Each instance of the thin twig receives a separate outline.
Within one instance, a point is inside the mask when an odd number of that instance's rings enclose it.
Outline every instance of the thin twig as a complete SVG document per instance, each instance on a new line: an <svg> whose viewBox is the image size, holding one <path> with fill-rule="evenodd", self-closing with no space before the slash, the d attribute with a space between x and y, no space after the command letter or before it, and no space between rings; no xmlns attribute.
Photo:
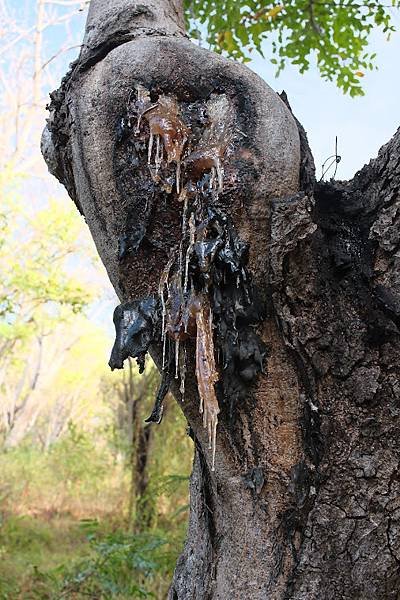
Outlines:
<svg viewBox="0 0 400 600"><path fill-rule="evenodd" d="M309 0L308 8L310 17L310 22L313 29L318 36L322 36L323 32L321 28L318 24L315 19L314 6L314 0Z"/></svg>

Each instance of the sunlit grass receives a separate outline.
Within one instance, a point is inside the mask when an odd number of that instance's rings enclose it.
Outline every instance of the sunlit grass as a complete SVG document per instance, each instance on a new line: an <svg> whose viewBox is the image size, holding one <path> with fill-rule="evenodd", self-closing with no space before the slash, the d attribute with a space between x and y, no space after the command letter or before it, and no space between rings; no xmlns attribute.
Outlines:
<svg viewBox="0 0 400 600"><path fill-rule="evenodd" d="M0 454L0 600L60 600L64 599L125 600L136 598L166 598L175 563L183 546L188 516L188 476L191 460L191 444L185 433L184 421L176 404L171 404L163 426L157 429L149 461L149 483L145 494L140 500L140 510L145 519L143 526L128 523L129 461L110 441L108 429L85 433L71 425L68 433L46 452L28 443ZM182 451L179 456L174 450L179 445Z"/></svg>

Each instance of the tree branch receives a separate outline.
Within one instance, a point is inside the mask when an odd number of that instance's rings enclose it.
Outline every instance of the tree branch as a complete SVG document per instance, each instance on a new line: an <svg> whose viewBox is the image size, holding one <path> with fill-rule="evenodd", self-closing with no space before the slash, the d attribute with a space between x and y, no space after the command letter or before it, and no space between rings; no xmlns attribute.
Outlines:
<svg viewBox="0 0 400 600"><path fill-rule="evenodd" d="M112 4L107 0L91 0L83 44L79 60L80 69L85 69L102 59L112 49L141 35L165 35L184 36L185 30L183 11L183 5L181 0L147 0L146 3L138 4L134 3L130 0L115 0Z"/></svg>

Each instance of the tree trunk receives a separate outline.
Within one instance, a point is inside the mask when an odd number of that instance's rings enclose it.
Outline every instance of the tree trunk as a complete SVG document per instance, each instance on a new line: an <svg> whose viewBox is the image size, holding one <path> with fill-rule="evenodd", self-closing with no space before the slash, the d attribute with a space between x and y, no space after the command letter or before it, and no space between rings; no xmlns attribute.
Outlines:
<svg viewBox="0 0 400 600"><path fill-rule="evenodd" d="M128 506L128 525L131 532L140 531L150 527L154 514L154 504L149 501L148 486L149 481L148 466L154 434L154 430L149 422L144 424L140 410L146 396L146 380L139 390L135 388L132 361L128 358L128 373L123 382L123 401L127 410L128 418L129 462L130 480ZM147 377L147 384L151 383Z"/></svg>
<svg viewBox="0 0 400 600"><path fill-rule="evenodd" d="M86 219L111 280L123 304L114 315L118 335L110 364L118 368L129 355L142 359L149 345L158 366L163 364L158 291L165 267L189 228L182 227L186 191L199 214L208 216L207 227L197 224L195 246L187 248L190 278L178 271L178 282L192 278L193 294L202 282L202 309L196 309L197 333L185 342L180 322L170 340L182 339L188 353L188 372L184 402L174 379L173 390L190 425L195 443L188 538L170 589L170 599L367 599L396 598L400 595L399 486L399 333L400 313L399 238L400 133L350 182L316 183L306 137L281 98L248 69L195 46L184 38L182 11L179 1L166 0L139 4L118 0L111 11L104 0L92 0L83 50L57 92L53 92L48 127L43 136L43 151L51 171L62 181ZM199 411L199 396L212 405L213 377L204 388L194 346L206 340L199 314L206 320L211 306L219 381L215 388L219 407L215 466ZM157 150L148 150L153 124L147 116L163 104L169 108L157 138ZM184 131L192 154L182 154L182 185L176 152ZM205 141L215 154L210 172L205 172ZM164 371L164 384L174 376L173 353ZM153 104L138 116L145 93ZM214 237L199 239L214 227ZM171 304L165 317L173 322ZM220 136L230 137L224 147Z"/></svg>

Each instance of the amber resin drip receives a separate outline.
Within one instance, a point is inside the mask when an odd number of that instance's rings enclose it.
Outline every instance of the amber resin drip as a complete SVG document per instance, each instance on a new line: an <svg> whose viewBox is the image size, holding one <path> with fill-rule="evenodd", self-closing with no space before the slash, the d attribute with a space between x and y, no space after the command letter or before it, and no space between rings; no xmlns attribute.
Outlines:
<svg viewBox="0 0 400 600"><path fill-rule="evenodd" d="M204 292L197 293L191 285L188 290L188 266L194 252L195 245L204 243L206 226L202 221L196 226L193 211L189 220L189 229L184 240L187 246L186 253L185 266L180 255L176 259L178 266L177 272L170 276L172 265L172 258L167 264L162 275L160 285L160 292L163 314L162 320L164 348L167 336L174 342L175 354L175 377L180 377L180 390L184 401L186 369L186 350L185 341L189 338L196 338L195 369L200 402L200 412L203 416L203 426L207 429L209 446L212 452L212 471L215 466L216 442L218 415L220 411L215 390L215 385L219 378L215 357L212 313L206 283ZM163 295L166 288L167 298Z"/></svg>
<svg viewBox="0 0 400 600"><path fill-rule="evenodd" d="M182 181L186 187L185 193L192 191L205 174L209 174L209 187L218 195L223 189L223 161L233 139L234 126L233 111L230 101L225 95L212 94L205 107L207 116L206 123L201 137L193 140L191 123L186 123L182 115L178 101L174 96L160 95L153 103L149 90L139 84L135 87L136 95L133 114L128 110L128 124L135 113L137 117L135 135L143 137L143 121L148 123L148 131L147 160L152 178L168 193L172 193L172 186L162 172L173 162L175 165L175 180L176 190L179 195L183 190Z"/></svg>
<svg viewBox="0 0 400 600"><path fill-rule="evenodd" d="M215 467L216 439L218 416L220 411L215 390L215 385L219 378L215 358L215 353L213 335L212 313L207 293L196 294L194 290L190 291L189 297L185 297L182 286L182 275L178 273L172 277L168 287L168 298L165 306L166 312L164 338L168 335L175 343L175 373L180 375L180 389L184 400L186 369L186 346L180 347L180 343L191 337L196 337L195 371L200 401L200 412L203 416L203 426L207 429L209 446L212 452L212 471Z"/></svg>
<svg viewBox="0 0 400 600"><path fill-rule="evenodd" d="M189 134L189 130L181 117L178 102L174 97L160 95L156 103L152 103L149 92L140 84L137 88L137 106L138 116L136 134L140 133L141 124L143 119L147 121L149 128L148 155L148 162L153 178L160 182L159 173L164 164L176 163L176 188L179 195L180 191L181 167L182 157Z"/></svg>
<svg viewBox="0 0 400 600"><path fill-rule="evenodd" d="M207 109L209 120L209 124L195 149L186 157L184 165L186 173L191 181L195 182L200 180L206 172L210 172L210 188L214 190L218 193L223 191L223 159L233 138L233 113L232 108L227 97L223 95L212 95L210 99L207 103Z"/></svg>
<svg viewBox="0 0 400 600"><path fill-rule="evenodd" d="M223 163L233 138L234 123L232 106L227 96L213 94L200 110L198 104L180 106L175 96L162 94L154 95L142 85L138 84L128 100L128 126L131 127L131 120L136 118L135 137L146 143L148 164L152 178L167 194L172 194L175 174L176 199L182 203L182 223L180 244L173 251L161 275L159 286L159 294L162 312L163 369L166 374L174 361L173 376L180 379L180 391L184 401L186 370L187 338L196 338L195 368L203 423L208 433L209 446L212 451L212 471L215 465L216 441L219 407L215 389L215 385L219 378L215 357L213 323L209 287L211 279L208 273L215 255L216 245L213 252L208 252L206 205L210 190L214 199L223 191L224 170ZM175 165L175 172L171 170L170 165Z"/></svg>
<svg viewBox="0 0 400 600"><path fill-rule="evenodd" d="M214 349L212 319L212 313L208 298L201 295L199 302L199 307L196 313L196 324L197 328L196 343L196 373L200 402L200 411L203 415L203 426L207 429L208 433L209 447L212 451L212 471L214 471L215 465L216 441L216 436L218 420L218 415L220 411L214 387L219 378L216 367Z"/></svg>
<svg viewBox="0 0 400 600"><path fill-rule="evenodd" d="M214 93L207 99L177 98L156 87L150 90L138 83L128 97L126 111L116 123L115 166L121 179L121 192L128 206L126 226L120 237L119 259L124 272L132 266L128 256L142 250L142 255L151 257L152 278L150 282L139 283L146 294L154 292L154 272L162 270L158 285L158 297L150 296L126 303L117 308L115 314L116 340L110 360L111 368L122 368L124 360L129 356L136 358L141 369L151 344L161 341L163 350L161 383L149 421L157 423L161 420L164 399L174 378L178 380L181 398L184 402L190 349L195 345L193 374L196 378L201 412L212 453L210 462L214 471L218 421L222 407L224 423L233 422L236 407L248 397L249 388L263 370L267 349L256 329L265 316L265 307L253 290L252 282L247 271L248 245L237 234L230 212L231 195L225 187L238 181L238 161L228 160L238 150L239 138L246 137L238 128L239 122L234 107L235 99L223 94ZM154 248L154 252L140 246L145 238ZM177 219L178 210L181 215L181 226Z"/></svg>

